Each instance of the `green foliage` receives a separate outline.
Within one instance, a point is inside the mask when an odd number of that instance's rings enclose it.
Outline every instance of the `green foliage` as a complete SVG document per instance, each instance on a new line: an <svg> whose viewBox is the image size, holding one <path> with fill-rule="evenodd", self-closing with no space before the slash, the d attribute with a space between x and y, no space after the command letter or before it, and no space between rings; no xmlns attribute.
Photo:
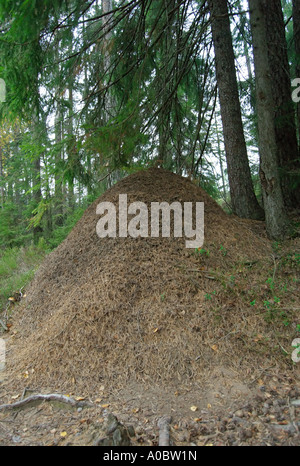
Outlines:
<svg viewBox="0 0 300 466"><path fill-rule="evenodd" d="M198 256L205 257L209 257L210 253L209 249L202 248L198 248L196 249L195 250L195 255Z"/></svg>
<svg viewBox="0 0 300 466"><path fill-rule="evenodd" d="M0 311L4 309L7 303L8 298L16 292L18 292L27 285L32 278L36 269L43 259L48 250L47 247L43 241L41 241L38 246L31 246L26 248L20 247L8 248L2 252L0 250Z"/></svg>
<svg viewBox="0 0 300 466"><path fill-rule="evenodd" d="M214 295L216 295L216 291L214 291L210 293L206 293L204 297L206 299L204 300L211 301Z"/></svg>
<svg viewBox="0 0 300 466"><path fill-rule="evenodd" d="M65 223L61 226L56 228L53 232L51 236L48 240L48 243L51 248L55 248L56 247L64 240L75 225L82 216L85 210L85 208L81 207L82 208L77 208L75 212L71 215L67 216Z"/></svg>
<svg viewBox="0 0 300 466"><path fill-rule="evenodd" d="M225 258L225 256L226 256L228 252L225 247L221 244L219 250Z"/></svg>
<svg viewBox="0 0 300 466"><path fill-rule="evenodd" d="M17 206L12 202L6 202L3 207L0 211L0 249L6 247L11 247L20 246L24 244L31 239L31 234L27 231L26 226L26 220L19 212L18 206Z"/></svg>
<svg viewBox="0 0 300 466"><path fill-rule="evenodd" d="M32 212L33 216L30 220L29 223L28 228L35 227L39 226L41 223L45 213L46 213L49 208L49 202L47 202L42 199L42 200L38 205Z"/></svg>
<svg viewBox="0 0 300 466"><path fill-rule="evenodd" d="M7 118L12 127L0 137L0 154L2 165L0 184L3 190L0 213L0 248L27 245L37 238L37 231L53 248L63 240L89 203L122 177L134 171L152 166L154 160L161 159L163 167L180 174L188 174L215 199L227 202L228 192L225 154L223 150L214 66L211 53L211 41L206 2L166 2L162 1L112 2L113 13L105 16L109 32L104 30L101 2L54 0L3 0L0 4L1 33L0 38L0 77L5 80L7 89L7 102L0 106L1 123ZM252 72L251 37L248 16L243 12L242 1L230 5L234 47L237 60L239 87L246 136L253 158L257 159L257 134L255 116L254 76ZM251 171L256 195L261 195L257 161L250 160ZM211 154L215 154L224 165L221 177ZM291 13L291 1L283 3L284 16L288 19ZM240 72L241 61L246 59L246 74ZM292 38L291 21L287 27L287 37ZM297 266L297 256L289 261ZM220 250L224 257L227 253L221 246ZM220 182L225 187L220 195Z"/></svg>
<svg viewBox="0 0 300 466"><path fill-rule="evenodd" d="M261 310L266 322L275 325L289 327L294 320L292 316L293 305L287 305L287 302L294 301L293 297L298 284L297 271L300 265L300 255L294 252L288 251L284 253L282 250L282 244L277 242L273 242L273 251L281 254L274 270L269 269L271 273L261 286L263 292L250 301L250 306Z"/></svg>

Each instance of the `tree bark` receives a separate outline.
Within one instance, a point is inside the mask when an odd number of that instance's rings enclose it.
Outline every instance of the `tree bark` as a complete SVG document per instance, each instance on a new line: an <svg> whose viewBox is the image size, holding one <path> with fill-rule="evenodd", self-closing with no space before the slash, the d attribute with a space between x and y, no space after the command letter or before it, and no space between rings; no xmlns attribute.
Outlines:
<svg viewBox="0 0 300 466"><path fill-rule="evenodd" d="M57 145L55 155L55 224L60 227L63 223L63 189L61 177L61 172L62 150L61 146L62 140L62 119L61 106L59 96L57 96L55 120L55 144Z"/></svg>
<svg viewBox="0 0 300 466"><path fill-rule="evenodd" d="M260 175L266 220L266 227L269 237L276 240L282 239L285 235L287 230L288 222L285 210L278 168L278 162L279 158L276 140L275 123L275 109L272 88L272 72L269 61L268 50L266 46L268 42L267 35L267 28L265 16L270 5L268 0L249 0L250 18L253 46L255 73L258 127L259 139L260 163Z"/></svg>
<svg viewBox="0 0 300 466"><path fill-rule="evenodd" d="M102 13L106 16L103 16L102 21L103 29L105 36L103 39L102 50L104 58L103 60L104 66L104 70L108 77L110 70L111 66L110 45L112 37L112 32L110 29L111 25L110 24L111 18L112 16L110 12L112 11L112 0L102 0ZM112 101L111 90L107 89L104 102L104 115L103 117L105 124L108 120L112 113L112 109L113 105Z"/></svg>
<svg viewBox="0 0 300 466"><path fill-rule="evenodd" d="M255 195L252 182L243 128L241 112L235 67L235 60L232 42L232 38L226 0L208 0L212 23L211 24L215 55L215 61L217 81L218 85L226 155L232 208L234 213L240 217L246 218L259 219L263 218L263 211L258 202Z"/></svg>
<svg viewBox="0 0 300 466"><path fill-rule="evenodd" d="M3 153L1 145L0 147L0 207L3 208L4 204L4 188L3 183L4 185L3 167Z"/></svg>
<svg viewBox="0 0 300 466"><path fill-rule="evenodd" d="M34 191L33 189L34 194L33 196L35 201L35 205L38 206L40 203L42 199L41 182L41 168L40 157L39 155L35 158L34 163L34 182L33 180ZM38 225L34 226L33 231L34 243L37 244L43 232L43 229L41 225Z"/></svg>
<svg viewBox="0 0 300 466"><path fill-rule="evenodd" d="M294 45L296 57L296 63L295 76L296 78L300 78L300 0L293 0L293 31ZM300 101L297 105L297 116L298 136L299 141L300 139ZM300 156L300 152L298 152L298 156Z"/></svg>
<svg viewBox="0 0 300 466"><path fill-rule="evenodd" d="M291 208L300 203L300 189L296 189L297 185L297 170L299 175L300 164L298 160L298 147L295 120L295 114L292 96L291 81L286 40L284 19L282 9L281 0L274 0L268 2L267 10L265 16L267 28L268 48L269 60L272 73L272 78L271 82L275 108L275 130L278 152L282 191L286 207Z"/></svg>
<svg viewBox="0 0 300 466"><path fill-rule="evenodd" d="M33 163L33 197L36 209L42 201L41 176L41 160L39 152L35 157ZM40 139L40 135L39 126L40 115L39 94L38 85L36 85L36 92L35 103L33 108L32 125L32 132L34 141L37 147L38 147ZM43 229L41 224L33 226L33 239L35 244L38 244L39 240L43 233Z"/></svg>
<svg viewBox="0 0 300 466"><path fill-rule="evenodd" d="M73 85L70 81L68 91L69 111L67 129L68 139L69 139L67 151L68 153L68 163L72 165L73 161L74 146L73 133L74 128L73 127ZM75 205L74 192L74 177L72 173L74 167L72 167L69 178L68 183L68 206L73 210Z"/></svg>
<svg viewBox="0 0 300 466"><path fill-rule="evenodd" d="M215 116L215 128L214 132L215 132L217 138L218 156L220 168L222 183L223 199L225 203L227 199L226 192L225 174L224 172L222 156L221 145L220 141L219 132L216 115Z"/></svg>

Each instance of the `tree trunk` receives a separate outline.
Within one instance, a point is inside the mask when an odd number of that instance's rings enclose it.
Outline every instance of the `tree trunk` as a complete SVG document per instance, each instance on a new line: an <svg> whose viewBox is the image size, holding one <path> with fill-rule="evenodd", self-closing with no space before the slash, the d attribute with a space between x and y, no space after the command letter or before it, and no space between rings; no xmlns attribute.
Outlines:
<svg viewBox="0 0 300 466"><path fill-rule="evenodd" d="M34 159L33 164L33 198L36 209L42 201L41 176L41 160L40 155L41 154L37 153ZM32 129L33 139L36 147L40 146L40 130L39 125L40 117L39 94L38 85L36 85L36 94L35 103L33 108L32 123ZM35 244L37 244L43 233L43 229L41 224L33 226L33 239Z"/></svg>
<svg viewBox="0 0 300 466"><path fill-rule="evenodd" d="M212 33L215 52L215 57L216 73L218 86L225 145L231 200L233 212L240 217L246 218L259 219L263 219L263 210L260 206L256 198L253 187L246 146L243 129L235 66L235 59L233 49L231 32L226 0L208 0L212 23Z"/></svg>
<svg viewBox="0 0 300 466"><path fill-rule="evenodd" d="M296 75L295 77L300 79L300 0L293 0L293 29L294 45L296 57L296 69L295 71ZM300 140L300 102L298 102L297 107L297 116L298 136L298 140ZM298 157L300 155L299 151L298 153Z"/></svg>
<svg viewBox="0 0 300 466"><path fill-rule="evenodd" d="M111 65L110 47L110 43L112 38L112 31L110 30L111 24L110 26L111 16L110 12L112 11L112 0L102 0L102 13L106 16L103 16L102 20L103 30L105 34L103 41L102 50L104 57L103 64L104 62L104 70L106 75L109 76ZM107 89L104 102L104 121L106 124L112 114L112 109L113 105L112 101L111 90ZM105 84L109 84L109 81Z"/></svg>
<svg viewBox="0 0 300 466"><path fill-rule="evenodd" d="M4 204L4 184L3 167L3 153L1 145L0 147L0 207L3 208Z"/></svg>
<svg viewBox="0 0 300 466"><path fill-rule="evenodd" d="M71 164L73 163L73 156L74 148L73 129L74 131L73 124L73 84L71 81L69 85L68 91L69 111L67 128L68 140L68 163ZM69 178L68 183L68 204L69 208L74 209L75 202L74 195L74 184L73 167L72 167Z"/></svg>
<svg viewBox="0 0 300 466"><path fill-rule="evenodd" d="M41 169L40 158L41 157L37 156L34 162L34 170L35 174L34 179L34 187L35 185L34 194L35 204L38 206L41 201L42 197L41 184ZM43 230L41 226L42 225L38 225L34 227L34 242L37 244L40 237L41 237Z"/></svg>
<svg viewBox="0 0 300 466"><path fill-rule="evenodd" d="M61 176L62 146L61 148L62 138L62 119L61 106L59 96L57 92L56 110L55 119L55 143L57 146L55 150L55 213L55 224L60 227L63 223L63 190Z"/></svg>
<svg viewBox="0 0 300 466"><path fill-rule="evenodd" d="M285 211L278 168L278 153L276 141L274 101L272 90L272 82L273 74L270 66L268 52L266 45L268 41L267 36L267 29L265 17L270 5L269 1L263 0L248 0L250 12L250 20L253 45L256 88L257 110L259 141L260 161L260 175L266 219L266 224L267 232L270 238L278 240L283 238L286 233L288 222Z"/></svg>
<svg viewBox="0 0 300 466"><path fill-rule="evenodd" d="M216 115L215 113L215 128L214 132L215 132L217 138L218 156L220 168L222 183L223 199L225 202L227 201L226 190L225 175L223 165L222 155L220 138L219 136L219 132Z"/></svg>
<svg viewBox="0 0 300 466"><path fill-rule="evenodd" d="M281 3L281 0L272 0L268 5L265 18L266 18L268 45L269 61L272 72L272 92L274 100L275 110L275 129L278 152L282 191L286 207L291 208L300 203L300 189L296 190L297 182L297 170L299 175L298 147L295 120L295 113L292 98L291 80L289 66L284 20Z"/></svg>
<svg viewBox="0 0 300 466"><path fill-rule="evenodd" d="M56 143L55 152L55 188L54 211L54 224L57 226L63 226L63 188L61 172L62 152L63 124L63 117L61 101L61 97L62 91L58 80L57 86L55 90L55 95L56 105L54 122L55 128L55 145ZM59 63L61 41L57 38L55 54L56 61ZM55 71L57 80L60 73L60 65L58 64Z"/></svg>

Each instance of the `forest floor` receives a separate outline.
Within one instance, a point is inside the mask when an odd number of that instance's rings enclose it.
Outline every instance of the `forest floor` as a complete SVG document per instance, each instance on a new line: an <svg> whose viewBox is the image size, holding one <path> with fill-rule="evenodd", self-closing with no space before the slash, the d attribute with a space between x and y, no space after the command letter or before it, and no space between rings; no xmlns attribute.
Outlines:
<svg viewBox="0 0 300 466"><path fill-rule="evenodd" d="M92 204L64 242L46 257L20 302L14 305L6 323L8 330L0 335L6 343L6 367L0 374L0 445L101 445L114 443L111 415L115 416L125 432L124 444L156 446L159 441L158 421L164 416L170 417L170 442L177 446L230 445L300 445L300 362L293 361L298 354L292 344L300 335L300 238L296 236L280 243L268 241L263 222L241 220L226 214L203 190L187 180L160 169L150 169L125 178ZM100 201L118 202L118 195L128 194L128 202L139 201L192 202L203 201L205 208L205 240L203 248L187 250L183 238L98 238L96 207ZM45 399L41 395L57 394Z"/></svg>

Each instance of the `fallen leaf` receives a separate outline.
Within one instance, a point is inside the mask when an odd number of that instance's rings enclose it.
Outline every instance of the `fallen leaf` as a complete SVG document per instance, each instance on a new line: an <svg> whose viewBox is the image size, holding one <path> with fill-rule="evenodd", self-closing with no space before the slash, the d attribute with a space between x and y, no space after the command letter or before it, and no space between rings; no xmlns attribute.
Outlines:
<svg viewBox="0 0 300 466"><path fill-rule="evenodd" d="M257 342L263 339L263 335L259 334L254 338L254 342Z"/></svg>
<svg viewBox="0 0 300 466"><path fill-rule="evenodd" d="M107 404L104 404L100 406L103 408L108 408L110 406L108 402Z"/></svg>
<svg viewBox="0 0 300 466"><path fill-rule="evenodd" d="M215 344L211 346L211 349L217 352L218 350L218 346Z"/></svg>
<svg viewBox="0 0 300 466"><path fill-rule="evenodd" d="M19 398L20 395L14 395L10 398L14 400L18 398Z"/></svg>
<svg viewBox="0 0 300 466"><path fill-rule="evenodd" d="M198 407L196 406L192 406L191 405L190 410L194 412L198 410Z"/></svg>
<svg viewBox="0 0 300 466"><path fill-rule="evenodd" d="M85 397L83 397L77 396L79 397L75 397L76 402L77 401L81 401L85 400Z"/></svg>
<svg viewBox="0 0 300 466"><path fill-rule="evenodd" d="M60 435L63 439L64 438L67 436L67 432L65 431L64 431L60 433Z"/></svg>
<svg viewBox="0 0 300 466"><path fill-rule="evenodd" d="M208 410L209 409L213 406L209 403L207 405Z"/></svg>

